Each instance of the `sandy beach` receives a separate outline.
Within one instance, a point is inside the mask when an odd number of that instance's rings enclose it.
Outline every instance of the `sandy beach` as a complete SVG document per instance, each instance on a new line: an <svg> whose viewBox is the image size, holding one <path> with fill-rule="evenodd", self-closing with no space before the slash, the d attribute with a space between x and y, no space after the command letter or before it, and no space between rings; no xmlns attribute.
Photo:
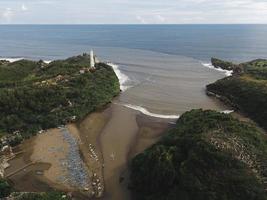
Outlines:
<svg viewBox="0 0 267 200"><path fill-rule="evenodd" d="M132 157L154 143L165 130L169 127L168 120L162 120L158 118L152 118L144 115L139 112L123 106L115 104L112 104L110 110L111 108L112 117L105 127L101 134L100 141L102 151L103 155L104 165L105 194L103 199L107 200L130 199L130 193L128 189L128 165ZM156 126L157 122L162 122Z"/></svg>
<svg viewBox="0 0 267 200"><path fill-rule="evenodd" d="M65 191L78 192L87 195L80 199L85 199L89 197L103 197L100 199L130 199L130 194L127 188L128 184L128 164L131 158L156 142L163 132L171 125L167 123L171 120L149 117L144 115L139 112L123 106L115 104L111 104L106 109L90 114L83 120L75 124L69 124L65 128L77 142L79 153L88 173L88 186L85 188L80 188L73 186L69 180L71 178L68 169L68 155L72 148L73 148L62 133L62 128L57 128L48 130L24 142L20 148L24 150L21 154L14 159L10 161L11 166L6 171L6 175L12 174L9 179L18 191L50 191L54 188ZM19 170L25 166L25 169Z"/></svg>
<svg viewBox="0 0 267 200"><path fill-rule="evenodd" d="M23 152L10 161L10 167L5 171L5 175L10 179L16 189L20 191L49 191L53 188L60 190L67 191L74 191L75 187L68 182L69 176L67 165L66 158L70 150L69 143L66 141L61 132L61 129L50 129L41 134L37 135L21 144L20 149L23 149Z"/></svg>
<svg viewBox="0 0 267 200"><path fill-rule="evenodd" d="M61 132L60 134L60 129L53 129L46 131L46 132L35 137L34 144L32 155L30 156L30 160L33 162L37 162L48 163L51 165L49 169L44 171L44 176L49 180L52 182L57 183L61 183L62 181L62 186L66 187L66 189L70 189L71 187L67 182L66 180L61 180L59 179L67 176L67 168L63 167L60 161L64 159L65 159L66 155L69 150L69 146L67 142L63 139Z"/></svg>
<svg viewBox="0 0 267 200"><path fill-rule="evenodd" d="M117 199L130 199L130 194L127 188L128 184L128 164L131 158L138 153L142 152L146 148L156 142L164 131L170 126L169 122L174 120L154 118L144 115L139 112L123 106L115 104L110 104L106 109L91 114L79 123L70 125L67 126L71 133L77 135L80 139L80 147L84 160L87 165L91 173L97 177L91 176L92 182L96 182L98 178L104 195L101 199ZM97 160L89 155L90 149L90 145L93 147L94 151L97 156Z"/></svg>
<svg viewBox="0 0 267 200"><path fill-rule="evenodd" d="M51 191L53 187L58 189L65 190L66 188L61 185L58 185L49 181L44 175L44 171L45 172L53 166L49 163L43 163L39 162L34 164L30 159L35 147L35 138L30 138L32 139L27 140L23 143L20 146L16 147L15 153L20 152L15 158L9 161L10 167L5 170L5 175L9 180L17 191L35 192L42 191ZM25 168L25 166L29 166Z"/></svg>
<svg viewBox="0 0 267 200"><path fill-rule="evenodd" d="M127 192L120 186L120 181L119 181L121 173L125 171L127 166L128 154L135 138L138 130L138 126L135 119L136 115L133 111L124 107L117 105L112 105L112 117L101 134L101 148L103 153L104 165L104 170L105 188L106 186L105 195L105 199L129 199Z"/></svg>

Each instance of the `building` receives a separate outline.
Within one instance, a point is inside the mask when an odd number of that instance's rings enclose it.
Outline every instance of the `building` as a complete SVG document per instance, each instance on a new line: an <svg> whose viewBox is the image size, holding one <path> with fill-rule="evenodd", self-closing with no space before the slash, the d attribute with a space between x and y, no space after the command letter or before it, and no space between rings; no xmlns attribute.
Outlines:
<svg viewBox="0 0 267 200"><path fill-rule="evenodd" d="M93 50L91 50L90 53L90 69L93 69L94 71L95 67L95 59Z"/></svg>

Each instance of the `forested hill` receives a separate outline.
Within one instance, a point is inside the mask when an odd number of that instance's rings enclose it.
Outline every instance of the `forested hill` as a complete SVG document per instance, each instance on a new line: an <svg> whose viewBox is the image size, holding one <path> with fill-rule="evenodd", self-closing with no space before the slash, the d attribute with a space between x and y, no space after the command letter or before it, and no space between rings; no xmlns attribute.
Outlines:
<svg viewBox="0 0 267 200"><path fill-rule="evenodd" d="M58 60L47 64L42 61L34 62L36 61L22 60L12 63L5 61L0 62L0 134L2 135L7 133L11 134L18 131L22 133L24 137L35 133L40 130L53 127L83 118L87 114L108 103L120 92L119 81L116 75L111 67L103 63L98 63L95 70L89 70L90 62L90 56L84 53L83 55L72 57L65 60Z"/></svg>
<svg viewBox="0 0 267 200"><path fill-rule="evenodd" d="M214 83L207 86L208 94L214 94L222 100L227 103L246 114L254 120L261 126L267 130L267 60L259 59L237 65L235 65L235 72L233 76L229 77L219 80ZM221 63L224 63L222 60ZM216 64L220 65L220 63Z"/></svg>
<svg viewBox="0 0 267 200"><path fill-rule="evenodd" d="M182 115L177 122L176 127L171 130L163 137L161 141L151 147L144 152L136 156L131 163L131 182L130 187L135 195L135 199L142 200L176 200L178 199L185 200L267 200L266 191L267 187L266 183L267 169L267 141L266 136L255 127L249 124L239 121L228 115L213 111L193 110Z"/></svg>

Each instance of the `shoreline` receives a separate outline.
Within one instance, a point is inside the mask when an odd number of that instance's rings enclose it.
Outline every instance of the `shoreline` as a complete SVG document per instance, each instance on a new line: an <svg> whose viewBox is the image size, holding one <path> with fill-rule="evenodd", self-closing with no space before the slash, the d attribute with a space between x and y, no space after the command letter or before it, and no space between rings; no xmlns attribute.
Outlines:
<svg viewBox="0 0 267 200"><path fill-rule="evenodd" d="M213 66L212 63L206 63L200 62L202 66L206 67L207 68L212 69L217 71L222 72L224 73L226 77L231 76L232 76L233 72L233 70L227 70Z"/></svg>
<svg viewBox="0 0 267 200"><path fill-rule="evenodd" d="M105 190L105 186L109 187L111 185L109 181L110 174L116 174L118 180L123 170L109 173L111 168L121 165L122 169L126 169L130 153L138 141L137 137L141 127L137 123L136 117L142 114L133 109L120 105L115 105L113 102L105 105L101 108L90 114L74 124L68 124L64 127L56 128L47 130L23 142L21 146L24 151L20 157L17 156L10 161L11 167L6 170L6 174L15 173L10 179L14 186L19 191L38 191L42 192L49 191L53 188L64 191L69 191L71 192L84 190L90 196L101 197ZM86 166L89 176L89 186L81 188L76 188L69 183L69 172L67 168L68 162L67 157L74 147L63 137L62 132L64 128L72 138L73 136L77 142L78 147L81 158ZM126 135L124 147L116 152L114 162L110 162L110 152L107 148L110 137L114 139L113 145L117 147L116 142ZM124 133L119 137L115 135L117 127L121 126L121 120L124 120ZM123 74L117 69L111 66L120 80L121 89L123 89L121 78ZM42 182L41 187L34 187L30 182ZM20 168L16 166L25 166L24 170L16 172ZM117 162L117 154L121 154L120 158ZM30 163L34 163L32 167L26 167ZM126 136L129 136L128 132L132 132L131 138ZM25 186L21 182L22 180L26 181ZM143 150L147 147L144 143ZM128 116L132 119L126 120ZM30 148L25 148L28 144ZM131 128L128 127L132 123ZM118 189L121 186L117 185ZM105 191L110 193L110 190ZM17 60L10 60L14 62ZM125 112L124 115L120 113ZM151 116L144 116L148 118ZM20 163L19 165L15 163Z"/></svg>
<svg viewBox="0 0 267 200"><path fill-rule="evenodd" d="M47 133L40 134L29 139L24 141L20 146L25 151L21 155L16 157L9 161L11 167L5 170L5 175L9 174L13 172L14 174L8 178L13 184L14 188L19 191L36 192L43 192L52 191L54 188L61 191L75 192L75 188L69 184L68 180L70 177L67 167L67 163L66 159L70 150L68 142L65 141L63 137L60 129L50 129L45 132ZM22 170L18 170L22 166L29 166ZM31 184L37 182L39 183L40 187L33 184Z"/></svg>
<svg viewBox="0 0 267 200"><path fill-rule="evenodd" d="M152 123L147 123L152 121L155 123L162 120L162 119L155 118L144 115L135 110L116 104L112 104L110 108L112 113L112 117L105 127L101 134L101 146L105 165L104 169L105 191L105 196L101 199L109 200L126 199L130 199L130 192L127 187L128 185L128 164L132 157L132 152L136 152L139 153L146 148L147 148L155 142L154 137L148 138L149 142L141 142L140 132L142 132L144 128L140 121L144 121L143 122L146 126L152 128L146 133L150 135L155 135ZM169 120L165 120L165 126L158 126L158 132L163 133L169 125L167 122ZM138 117L143 116L140 118Z"/></svg>
<svg viewBox="0 0 267 200"><path fill-rule="evenodd" d="M167 122L170 120L149 117L129 108L114 104L111 104L104 109L90 114L83 120L76 124L68 124L66 127L71 135L78 141L79 149L81 156L89 171L89 175L90 183L96 182L101 186L101 191L97 194L96 190L89 187L85 193L90 196L93 194L103 199L107 199L111 196L110 191L114 195L113 190L117 194L110 199L116 199L121 195L129 197L129 192L127 188L127 180L128 162L136 153L140 152L154 143L159 136L171 125ZM78 189L73 188L67 184L58 181L56 177L63 176L67 176L66 171L61 168L58 161L67 156L69 145L63 141L60 129L53 129L36 136L24 142L21 147L26 150L22 155L24 163L33 162L37 164L32 168L28 168L10 179L18 190L23 191L27 186L28 191L34 190L38 192L51 191L52 188L68 192L77 192L83 194L82 188ZM42 182L42 187L35 188L27 181L24 187L20 180L30 180L33 182ZM92 145L99 160L97 161L89 156L89 144ZM8 171L14 171L17 165L15 163L22 162L19 157L15 157L10 163L13 168L9 168ZM66 148L61 151L57 152L58 148L51 151L56 145L59 149L63 146ZM158 126L154 125L163 120L162 124ZM114 151L114 160L110 155ZM37 160L43 157L42 163ZM121 174L123 174L123 180L121 183ZM123 119L124 129L121 125ZM28 149L24 146L31 146ZM129 116L132 120L128 120ZM28 175L24 175L27 171ZM158 132L154 133L155 129ZM105 190L105 195L103 196Z"/></svg>
<svg viewBox="0 0 267 200"><path fill-rule="evenodd" d="M256 126L261 132L266 133L266 130L263 128L252 119L245 113L240 110L237 105L233 103L227 98L221 95L219 95L213 92L206 90L207 95L219 101L223 104L233 109L228 111L230 112L226 112L225 114L231 114L233 117L238 119L238 120L250 123Z"/></svg>
<svg viewBox="0 0 267 200"><path fill-rule="evenodd" d="M89 114L81 120L75 123L67 124L66 128L70 135L76 140L78 148L79 154L82 160L81 164L86 166L86 169L89 175L88 186L84 187L76 188L65 182L68 172L58 162L67 157L72 148L77 148L67 143L59 132L62 129L53 129L47 130L45 134L38 135L31 139L34 144L31 150L25 152L24 157L32 162L36 162L36 166L29 170L29 174L23 174L15 178L21 185L21 180L28 180L33 183L40 181L46 186L38 188L34 188L32 184L26 185L30 189L36 189L36 191L50 190L53 188L68 192L76 192L87 197L100 197L105 200L130 199L130 192L127 187L129 179L128 163L136 155L157 142L160 137L171 127L175 120L180 117L177 115L163 115L149 112L147 109L139 106L120 104L116 103L109 103ZM122 92L129 88L125 84L128 80L118 67L115 70L113 64L109 63L119 79ZM56 178L63 177L63 183ZM58 148L63 148L57 152L56 146ZM49 147L56 151L49 151ZM38 161L43 157L42 163ZM22 191L23 186L19 185ZM112 102L116 101L115 97Z"/></svg>

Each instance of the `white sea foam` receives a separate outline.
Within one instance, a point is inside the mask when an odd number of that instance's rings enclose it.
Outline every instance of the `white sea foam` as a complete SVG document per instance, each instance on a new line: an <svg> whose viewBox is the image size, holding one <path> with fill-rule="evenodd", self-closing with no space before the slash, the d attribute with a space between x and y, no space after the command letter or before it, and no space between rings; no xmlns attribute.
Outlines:
<svg viewBox="0 0 267 200"><path fill-rule="evenodd" d="M153 113L150 112L146 109L140 106L133 105L129 104L123 104L123 106L139 111L144 114L150 116L158 118L171 119L177 119L181 116L177 115L165 115Z"/></svg>
<svg viewBox="0 0 267 200"><path fill-rule="evenodd" d="M223 110L225 111L221 111L221 113L228 114L230 114L234 112L234 110Z"/></svg>
<svg viewBox="0 0 267 200"><path fill-rule="evenodd" d="M215 67L210 63L201 63L202 65L208 68L222 72L224 72L226 76L231 76L233 72L232 70L225 70L221 68L217 68Z"/></svg>
<svg viewBox="0 0 267 200"><path fill-rule="evenodd" d="M146 109L140 106L133 105L129 104L123 104L123 106L130 108L134 110L136 110L146 115L158 118L171 119L177 119L181 116L177 115L164 115L160 114L152 113ZM223 111L219 111L222 113L226 114L230 114L234 112L234 110L225 110Z"/></svg>
<svg viewBox="0 0 267 200"><path fill-rule="evenodd" d="M18 57L16 58L0 58L0 60L5 60L11 62L11 63L14 62L25 59L22 57ZM53 61L49 60L44 60L43 62L47 64L51 63Z"/></svg>
<svg viewBox="0 0 267 200"><path fill-rule="evenodd" d="M24 59L25 58L19 57L17 58L0 58L0 60L5 60L11 62L11 63L14 62Z"/></svg>
<svg viewBox="0 0 267 200"><path fill-rule="evenodd" d="M129 77L121 72L118 65L111 63L107 63L108 65L112 67L118 78L120 83L120 88L122 91L126 91L130 86L127 86L126 83L130 80Z"/></svg>
<svg viewBox="0 0 267 200"><path fill-rule="evenodd" d="M47 64L51 63L53 61L49 60L44 60L43 62Z"/></svg>

